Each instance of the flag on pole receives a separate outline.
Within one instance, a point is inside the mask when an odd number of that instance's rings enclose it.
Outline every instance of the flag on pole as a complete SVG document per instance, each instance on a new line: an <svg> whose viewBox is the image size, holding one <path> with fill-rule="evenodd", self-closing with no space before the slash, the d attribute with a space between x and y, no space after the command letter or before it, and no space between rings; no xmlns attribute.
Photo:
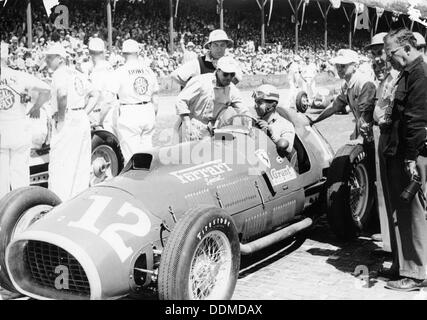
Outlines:
<svg viewBox="0 0 427 320"><path fill-rule="evenodd" d="M47 16L50 17L51 13L51 9L60 3L59 2L58 0L43 0L43 3L46 10Z"/></svg>
<svg viewBox="0 0 427 320"><path fill-rule="evenodd" d="M176 0L175 13L175 18L177 18L178 8L179 4L179 0Z"/></svg>
<svg viewBox="0 0 427 320"><path fill-rule="evenodd" d="M273 1L275 0L270 0L270 7L268 21L267 26L269 26L272 13L273 5Z"/></svg>
<svg viewBox="0 0 427 320"><path fill-rule="evenodd" d="M361 3L355 3L356 11L354 27L354 33L356 29L364 29L369 30L369 12L367 6Z"/></svg>
<svg viewBox="0 0 427 320"><path fill-rule="evenodd" d="M333 8L336 9L340 8L341 4L341 0L330 0L330 4L331 3Z"/></svg>

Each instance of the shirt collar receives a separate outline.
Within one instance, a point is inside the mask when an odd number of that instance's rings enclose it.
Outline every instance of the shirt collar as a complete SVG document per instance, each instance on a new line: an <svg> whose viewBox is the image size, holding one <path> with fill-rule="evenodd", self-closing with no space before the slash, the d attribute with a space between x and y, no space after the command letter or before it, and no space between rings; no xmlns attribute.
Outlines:
<svg viewBox="0 0 427 320"><path fill-rule="evenodd" d="M424 61L422 55L421 55L418 57L413 61L407 65L404 69L404 71L409 73L410 72L419 64Z"/></svg>
<svg viewBox="0 0 427 320"><path fill-rule="evenodd" d="M279 115L275 112L274 112L272 113L271 113L267 120L266 120L268 124L272 124L273 123L277 120L278 116Z"/></svg>

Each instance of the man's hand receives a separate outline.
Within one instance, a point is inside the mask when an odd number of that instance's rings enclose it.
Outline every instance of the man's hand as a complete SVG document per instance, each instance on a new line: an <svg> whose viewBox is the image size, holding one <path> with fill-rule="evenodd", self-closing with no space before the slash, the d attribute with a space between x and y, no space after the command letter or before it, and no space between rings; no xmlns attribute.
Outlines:
<svg viewBox="0 0 427 320"><path fill-rule="evenodd" d="M364 122L362 119L360 127L360 133L364 139L368 142L374 141L373 140L373 128L372 130L373 124L371 123Z"/></svg>
<svg viewBox="0 0 427 320"><path fill-rule="evenodd" d="M271 137L271 133L270 128L267 122L267 121L261 119L257 121L257 124L261 130L265 132L269 137Z"/></svg>
<svg viewBox="0 0 427 320"><path fill-rule="evenodd" d="M413 176L419 176L418 169L417 171L416 165L416 161L414 160L405 160L405 171L408 175L412 177Z"/></svg>
<svg viewBox="0 0 427 320"><path fill-rule="evenodd" d="M183 122L182 125L182 133L183 141L192 141L199 140L200 138L200 131L197 129L198 128L190 123Z"/></svg>
<svg viewBox="0 0 427 320"><path fill-rule="evenodd" d="M39 119L40 117L40 108L36 106L33 106L29 111L27 114L31 118L35 119Z"/></svg>

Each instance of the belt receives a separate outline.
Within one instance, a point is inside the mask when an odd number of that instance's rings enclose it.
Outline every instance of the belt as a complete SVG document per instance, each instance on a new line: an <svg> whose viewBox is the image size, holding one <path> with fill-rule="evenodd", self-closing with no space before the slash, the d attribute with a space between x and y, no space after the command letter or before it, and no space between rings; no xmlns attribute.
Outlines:
<svg viewBox="0 0 427 320"><path fill-rule="evenodd" d="M120 103L120 105L131 105L129 106L136 105L142 105L150 103L152 101L143 101L145 102L133 103Z"/></svg>

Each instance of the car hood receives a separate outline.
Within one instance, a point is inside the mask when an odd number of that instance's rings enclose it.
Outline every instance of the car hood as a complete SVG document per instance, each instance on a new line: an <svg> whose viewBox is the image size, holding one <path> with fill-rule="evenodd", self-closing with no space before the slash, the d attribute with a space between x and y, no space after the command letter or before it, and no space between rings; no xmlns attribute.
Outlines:
<svg viewBox="0 0 427 320"><path fill-rule="evenodd" d="M72 199L56 207L11 241L7 248L6 257L8 271L12 281L18 290L27 295L38 298L49 298L64 297L62 293L54 292L40 288L33 282L34 270L27 270L30 266L23 264L19 267L18 261L27 261L31 255L26 247L28 243L37 244L33 258L51 272L62 264L73 272L75 265L69 267L65 258L74 258L84 271L89 282L91 299L102 299L122 296L129 292L129 279L133 273L133 263L145 248L153 243L158 238L161 220L149 213L140 201L125 191L115 188L94 188L89 189ZM62 250L68 254L58 257L57 250Z"/></svg>

